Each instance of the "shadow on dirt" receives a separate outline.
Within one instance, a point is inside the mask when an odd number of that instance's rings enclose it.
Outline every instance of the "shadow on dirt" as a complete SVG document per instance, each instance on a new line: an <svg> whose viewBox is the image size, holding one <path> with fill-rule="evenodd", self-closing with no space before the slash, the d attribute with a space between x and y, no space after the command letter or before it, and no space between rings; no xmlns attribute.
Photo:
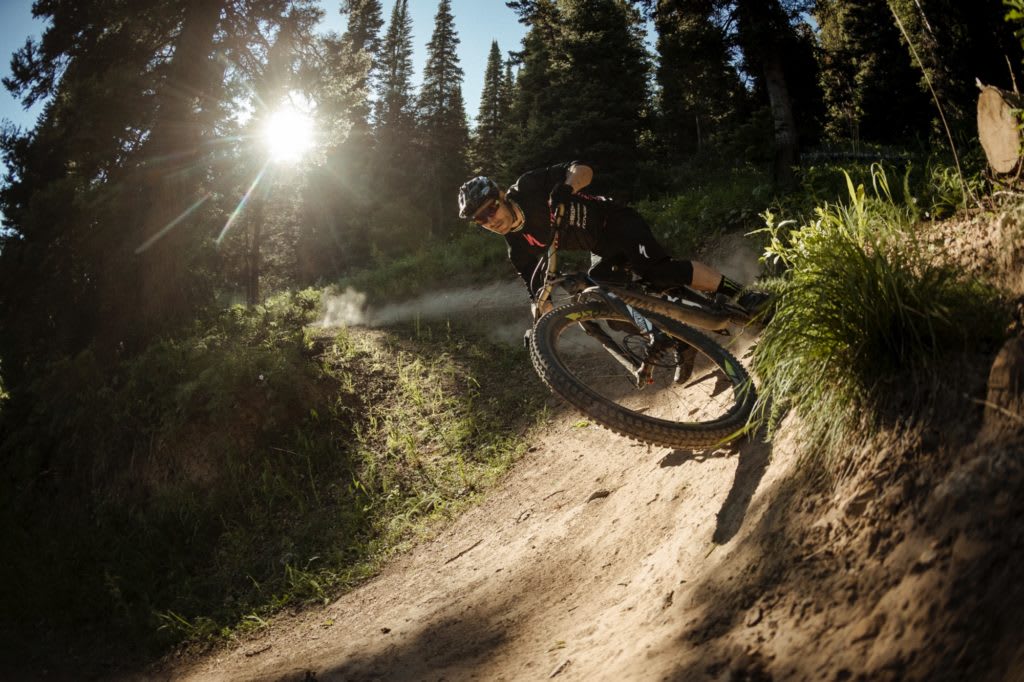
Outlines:
<svg viewBox="0 0 1024 682"><path fill-rule="evenodd" d="M712 537L712 542L720 545L729 542L739 530L746 515L750 502L760 483L768 467L772 450L771 445L759 440L746 442L740 449L737 467L733 483L718 515L716 528Z"/></svg>
<svg viewBox="0 0 1024 682"><path fill-rule="evenodd" d="M714 458L721 458L738 455L738 463L733 482L717 516L717 525L712 538L713 543L719 545L729 542L737 533L741 527L751 500L759 485L768 467L771 458L772 446L763 440L762 433L725 448L709 449L697 451L673 450L659 461L659 466L663 468L680 466L690 461L701 462Z"/></svg>
<svg viewBox="0 0 1024 682"><path fill-rule="evenodd" d="M336 667L320 671L313 670L296 673L282 679L295 681L314 680L320 682L336 680L349 682L395 680L440 679L469 677L469 672L482 666L499 651L506 640L506 629L499 622L501 609L493 605L488 609L483 609L448 618L425 629L403 646L385 645L374 655L364 658L353 658Z"/></svg>
<svg viewBox="0 0 1024 682"><path fill-rule="evenodd" d="M830 488L797 476L780 482L756 528L731 550L722 571L707 576L695 589L685 608L701 615L680 629L674 646L680 651L702 650L701 663L682 665L666 679L682 681L713 679L762 681L787 679L874 680L1024 680L1024 650L1020 633L1024 623L1024 583L1018 578L1024 548L1024 435L995 441L979 437L977 415L960 400L956 428L949 425L953 407L939 410L911 426L893 424L865 443L851 443L848 457L857 465L850 477ZM764 466L757 460L768 453L741 452L741 463L714 537L716 542L735 535L726 508L745 508L743 482Z"/></svg>

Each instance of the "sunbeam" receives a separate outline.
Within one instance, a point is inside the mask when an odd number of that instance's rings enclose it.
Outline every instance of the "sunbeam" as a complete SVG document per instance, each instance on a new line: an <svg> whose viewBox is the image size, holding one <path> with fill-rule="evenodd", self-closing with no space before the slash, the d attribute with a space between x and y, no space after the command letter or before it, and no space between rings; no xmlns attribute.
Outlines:
<svg viewBox="0 0 1024 682"><path fill-rule="evenodd" d="M135 254L139 254L145 251L183 220L191 214L210 198L211 194L206 194L188 208L172 221L151 237L135 250Z"/></svg>
<svg viewBox="0 0 1024 682"><path fill-rule="evenodd" d="M229 230L240 214L265 173L270 162L268 161L263 166L257 174L250 186L230 216L216 240L216 244L219 246Z"/></svg>

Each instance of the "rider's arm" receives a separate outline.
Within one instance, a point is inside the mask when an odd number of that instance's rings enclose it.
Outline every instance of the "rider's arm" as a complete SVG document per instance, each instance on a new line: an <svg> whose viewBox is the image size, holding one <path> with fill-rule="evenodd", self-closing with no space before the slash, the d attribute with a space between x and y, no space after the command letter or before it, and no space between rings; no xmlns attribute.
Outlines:
<svg viewBox="0 0 1024 682"><path fill-rule="evenodd" d="M590 166L577 162L573 162L566 172L566 176L565 183L572 187L574 193L589 185L593 177L593 171Z"/></svg>

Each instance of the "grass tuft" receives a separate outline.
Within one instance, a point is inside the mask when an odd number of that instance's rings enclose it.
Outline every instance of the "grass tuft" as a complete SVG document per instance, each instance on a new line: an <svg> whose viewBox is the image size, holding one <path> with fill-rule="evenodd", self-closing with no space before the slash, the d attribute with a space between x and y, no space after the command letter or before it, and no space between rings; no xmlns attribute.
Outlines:
<svg viewBox="0 0 1024 682"><path fill-rule="evenodd" d="M813 451L829 473L835 475L839 455L861 427L877 420L889 395L911 393L911 410L927 399L928 390L942 380L944 366L957 353L999 338L1007 320L997 292L963 276L930 245L919 243L913 231L914 208L894 202L884 171L875 170L872 193L846 176L849 196L847 203L826 204L815 210L815 219L799 226L767 214L769 244L765 256L783 269L783 275L765 284L777 294L777 306L754 354L754 367L762 382L757 410L772 428L788 410L798 414Z"/></svg>

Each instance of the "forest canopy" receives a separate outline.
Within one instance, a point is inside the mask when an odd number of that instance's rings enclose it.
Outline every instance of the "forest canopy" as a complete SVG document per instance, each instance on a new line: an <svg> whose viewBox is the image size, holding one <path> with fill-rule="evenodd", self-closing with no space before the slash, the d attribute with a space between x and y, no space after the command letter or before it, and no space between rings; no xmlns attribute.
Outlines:
<svg viewBox="0 0 1024 682"><path fill-rule="evenodd" d="M381 0L171 0L140 8L115 0L37 0L32 9L46 29L14 53L5 87L26 106L43 103L42 113L31 131L5 127L0 143L8 171L0 189L4 226L0 248L0 350L7 389L13 391L42 363L92 347L107 363L231 301L257 302L276 290L327 283L458 234L456 189L469 175L484 173L506 183L530 167L580 157L596 166L599 191L632 200L672 194L695 168L750 164L764 167L780 192L792 185L802 154L825 147L854 152L890 145L927 147L941 136L932 88L957 139L971 139L975 79L1008 87L1021 63L1021 47L998 2L975 5L939 0L508 0L527 31L521 45L491 45L476 121L468 119L452 2L438 1L419 88L413 86L413 36L408 0L395 0L386 18ZM276 160L261 131L283 115L293 117L277 128L300 137L279 140ZM341 12L346 27L342 35L316 32L323 12Z"/></svg>

